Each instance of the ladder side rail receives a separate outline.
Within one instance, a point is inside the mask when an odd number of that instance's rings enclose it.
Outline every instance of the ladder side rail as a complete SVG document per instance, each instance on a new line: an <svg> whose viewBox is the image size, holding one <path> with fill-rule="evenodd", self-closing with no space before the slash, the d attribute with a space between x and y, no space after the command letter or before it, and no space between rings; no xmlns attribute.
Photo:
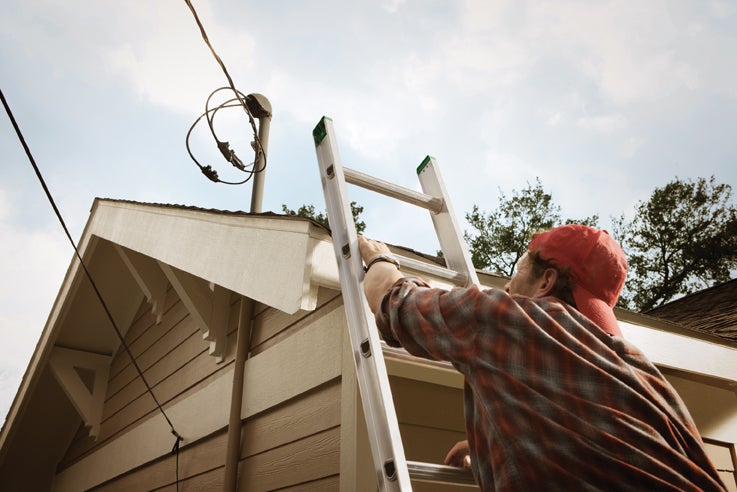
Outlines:
<svg viewBox="0 0 737 492"><path fill-rule="evenodd" d="M422 189L427 194L434 196L439 196L443 198L443 209L438 213L431 213L431 217L438 235L438 239L449 269L455 271L467 274L467 283L463 286L480 285L478 277L460 227L449 199L446 187L440 173L437 160L428 155L417 170Z"/></svg>
<svg viewBox="0 0 737 492"><path fill-rule="evenodd" d="M436 213L441 212L443 205L442 199L412 190L349 168L343 167L343 171L345 176L345 181L349 183L420 207Z"/></svg>
<svg viewBox="0 0 737 492"><path fill-rule="evenodd" d="M338 263L340 280L354 360L364 412L366 420L379 490L411 490L410 479L379 336L363 293L363 268L356 233L345 186L345 178L339 156L331 119L323 117L315 131L315 143L336 258ZM318 139L318 130L324 134Z"/></svg>

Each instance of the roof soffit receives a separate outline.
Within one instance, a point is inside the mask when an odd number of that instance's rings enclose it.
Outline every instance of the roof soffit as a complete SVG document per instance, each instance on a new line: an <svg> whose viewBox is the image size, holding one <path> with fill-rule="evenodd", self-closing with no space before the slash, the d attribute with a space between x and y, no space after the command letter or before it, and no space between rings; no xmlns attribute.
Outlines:
<svg viewBox="0 0 737 492"><path fill-rule="evenodd" d="M100 237L285 312L293 313L300 309L311 309L315 307L317 288L315 282L330 284L330 277L337 277L337 266L334 272L322 263L336 260L323 253L325 249L332 250L329 233L319 229L308 220L297 220L280 217L239 215L172 207L163 207L125 202L97 200L82 242L86 242L93 236ZM312 279L315 270L319 279Z"/></svg>

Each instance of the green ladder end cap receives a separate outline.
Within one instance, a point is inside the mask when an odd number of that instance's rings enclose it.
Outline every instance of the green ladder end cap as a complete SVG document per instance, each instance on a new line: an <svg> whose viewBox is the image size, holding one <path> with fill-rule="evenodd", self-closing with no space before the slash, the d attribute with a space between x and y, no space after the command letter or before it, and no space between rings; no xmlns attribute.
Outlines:
<svg viewBox="0 0 737 492"><path fill-rule="evenodd" d="M327 131L325 125L326 120L332 121L332 119L326 116L323 116L317 125L313 130L313 137L315 145L319 145L323 140L327 134Z"/></svg>
<svg viewBox="0 0 737 492"><path fill-rule="evenodd" d="M429 155L428 154L419 166L418 166L416 171L418 175L422 172L425 167L435 158L433 157Z"/></svg>

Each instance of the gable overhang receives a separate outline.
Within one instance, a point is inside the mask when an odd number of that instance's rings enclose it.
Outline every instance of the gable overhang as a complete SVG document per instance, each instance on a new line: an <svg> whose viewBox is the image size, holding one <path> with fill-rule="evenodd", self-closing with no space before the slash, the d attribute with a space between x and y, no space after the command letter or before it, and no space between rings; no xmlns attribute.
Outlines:
<svg viewBox="0 0 737 492"><path fill-rule="evenodd" d="M0 433L0 469L25 469L28 474L51 473L82 422L87 424L93 436L104 389L101 385L113 356L120 346L120 338L112 326L111 316L123 337L145 300L154 313L163 308L166 287L188 290L192 311L198 308L198 291L215 299L229 299L232 292L289 314L316 308L318 287L340 288L331 239L327 230L308 219L270 214L231 213L186 207L96 199L77 248L108 308L105 312L78 259L73 257L38 343ZM54 419L47 418L50 405L54 406ZM86 381L78 369L91 373ZM203 327L205 340L212 336ZM13 446L15 440L25 445Z"/></svg>

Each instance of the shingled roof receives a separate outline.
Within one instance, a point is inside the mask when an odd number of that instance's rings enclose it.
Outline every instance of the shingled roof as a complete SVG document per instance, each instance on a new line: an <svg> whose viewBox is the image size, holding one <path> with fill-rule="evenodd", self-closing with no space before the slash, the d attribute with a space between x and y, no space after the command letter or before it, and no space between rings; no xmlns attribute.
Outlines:
<svg viewBox="0 0 737 492"><path fill-rule="evenodd" d="M701 291L688 295L664 305L648 311L644 314L675 322L684 326L730 340L737 341L737 278Z"/></svg>

